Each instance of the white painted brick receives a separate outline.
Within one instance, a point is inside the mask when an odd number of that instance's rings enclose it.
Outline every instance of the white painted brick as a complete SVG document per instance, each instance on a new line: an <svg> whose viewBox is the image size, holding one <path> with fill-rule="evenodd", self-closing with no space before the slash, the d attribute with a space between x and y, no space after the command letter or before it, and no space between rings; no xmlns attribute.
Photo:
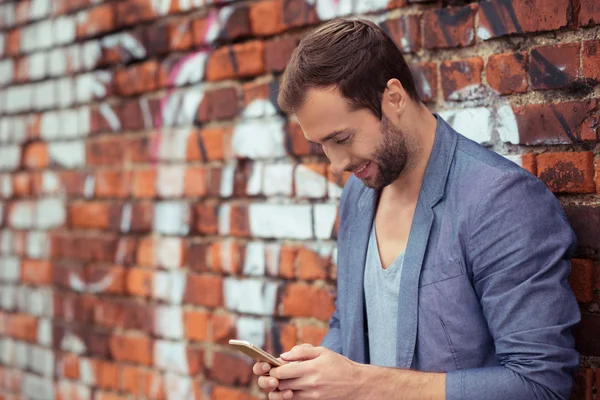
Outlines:
<svg viewBox="0 0 600 400"><path fill-rule="evenodd" d="M47 233L43 231L30 231L27 235L27 240L26 249L28 258L35 259L47 258L50 254L50 242L48 238Z"/></svg>
<svg viewBox="0 0 600 400"><path fill-rule="evenodd" d="M30 398L32 400L54 400L55 396L54 391L54 382L52 377L47 378L43 378L33 374L25 373L24 375L24 379L22 383L22 392L25 396Z"/></svg>
<svg viewBox="0 0 600 400"><path fill-rule="evenodd" d="M93 98L96 83L94 77L93 73L86 73L78 75L75 79L76 93L75 99L77 103L86 103L90 102Z"/></svg>
<svg viewBox="0 0 600 400"><path fill-rule="evenodd" d="M192 399L196 399L195 391L190 377L178 375L168 371L165 375L165 386L166 400Z"/></svg>
<svg viewBox="0 0 600 400"><path fill-rule="evenodd" d="M162 202L157 202L154 209L154 230L159 233L167 235L188 235L191 219L189 204L184 202L170 201L164 201Z"/></svg>
<svg viewBox="0 0 600 400"><path fill-rule="evenodd" d="M29 7L29 18L32 20L37 20L49 16L51 12L51 0L32 0Z"/></svg>
<svg viewBox="0 0 600 400"><path fill-rule="evenodd" d="M76 44L70 46L66 48L66 55L68 62L68 66L71 72L82 72L82 50L80 44Z"/></svg>
<svg viewBox="0 0 600 400"><path fill-rule="evenodd" d="M53 295L51 289L47 287L40 287L36 288L28 288L27 295L28 295L27 302L27 310L28 314L34 315L39 317L44 316L50 316L52 313L52 309Z"/></svg>
<svg viewBox="0 0 600 400"><path fill-rule="evenodd" d="M155 329L154 333L159 336L169 339L183 339L184 337L183 315L181 307L173 306L168 306L158 305L155 310Z"/></svg>
<svg viewBox="0 0 600 400"><path fill-rule="evenodd" d="M12 253L13 245L13 236L12 231L8 229L3 229L5 230L0 230L0 254L4 255L8 255Z"/></svg>
<svg viewBox="0 0 600 400"><path fill-rule="evenodd" d="M14 366L20 369L26 369L28 365L29 349L30 345L21 341L17 341L14 343L15 347L15 355Z"/></svg>
<svg viewBox="0 0 600 400"><path fill-rule="evenodd" d="M80 136L78 130L78 109L67 109L60 112L61 127L62 133L61 138L70 139Z"/></svg>
<svg viewBox="0 0 600 400"><path fill-rule="evenodd" d="M207 59L208 59L208 53L204 51L200 51L182 60L179 64L179 68L177 74L172 77L172 81L175 86L182 86L197 83L202 81L204 77L204 73Z"/></svg>
<svg viewBox="0 0 600 400"><path fill-rule="evenodd" d="M12 133L11 142L17 144L21 144L28 140L28 122L27 117L22 117L18 117L12 118Z"/></svg>
<svg viewBox="0 0 600 400"><path fill-rule="evenodd" d="M247 185L247 194L250 196L256 196L262 193L263 180L264 170L264 163L259 161L252 163L252 171L249 179Z"/></svg>
<svg viewBox="0 0 600 400"><path fill-rule="evenodd" d="M185 161L187 154L187 147L188 137L190 132L190 128L182 128L180 129L174 129L168 132L164 132L159 143L159 159L162 161Z"/></svg>
<svg viewBox="0 0 600 400"><path fill-rule="evenodd" d="M281 248L281 244L276 242L272 242L265 245L265 268L268 275L273 276L277 276L279 271L280 258Z"/></svg>
<svg viewBox="0 0 600 400"><path fill-rule="evenodd" d="M117 132L121 130L121 123L119 117L115 112L111 106L105 103L104 103L99 106L99 111L103 118L107 121L110 128L113 132Z"/></svg>
<svg viewBox="0 0 600 400"><path fill-rule="evenodd" d="M288 162L282 163L267 164L264 168L263 175L264 179L263 192L265 196L274 196L276 195L291 196L293 188L293 173L294 165Z"/></svg>
<svg viewBox="0 0 600 400"><path fill-rule="evenodd" d="M79 141L63 142L58 142L50 143L48 147L51 160L64 168L76 168L85 166L85 162L86 153L84 141L78 140Z"/></svg>
<svg viewBox="0 0 600 400"><path fill-rule="evenodd" d="M204 0L179 0L179 6L182 11L186 11L196 9L208 3Z"/></svg>
<svg viewBox="0 0 600 400"><path fill-rule="evenodd" d="M0 56L4 56L4 54L6 46L5 41L6 43L6 36L4 33L0 33ZM3 8L0 8L0 14L3 10Z"/></svg>
<svg viewBox="0 0 600 400"><path fill-rule="evenodd" d="M497 129L499 133L500 140L504 142L508 142L512 144L519 144L520 140L518 127L515 115L512 108L509 104L504 104L496 109L496 117Z"/></svg>
<svg viewBox="0 0 600 400"><path fill-rule="evenodd" d="M332 199L340 199L344 188L334 182L328 181L328 197Z"/></svg>
<svg viewBox="0 0 600 400"><path fill-rule="evenodd" d="M38 47L37 34L37 24L33 24L29 25L23 26L20 32L20 50L24 53L28 53L32 51Z"/></svg>
<svg viewBox="0 0 600 400"><path fill-rule="evenodd" d="M9 113L13 113L23 111L30 109L32 102L32 90L30 85L22 85L18 86L13 86L7 89L7 96L11 101L6 103L6 109Z"/></svg>
<svg viewBox="0 0 600 400"><path fill-rule="evenodd" d="M63 336L60 344L60 348L62 351L75 353L76 354L84 354L86 350L86 346L84 341L78 336L67 330ZM84 375L84 371L80 371L82 381L86 381L83 379Z"/></svg>
<svg viewBox="0 0 600 400"><path fill-rule="evenodd" d="M35 202L26 200L28 201L23 201L13 202L12 209L9 214L9 218L10 226L17 229L29 229L33 227L34 220L36 207Z"/></svg>
<svg viewBox="0 0 600 400"><path fill-rule="evenodd" d="M61 133L61 113L57 111L48 111L43 113L42 113L40 125L40 134L41 138L47 141L51 141L57 139Z"/></svg>
<svg viewBox="0 0 600 400"><path fill-rule="evenodd" d="M64 189L58 176L55 171L45 170L42 176L42 190L44 194L57 194L61 193Z"/></svg>
<svg viewBox="0 0 600 400"><path fill-rule="evenodd" d="M92 386L96 385L96 370L95 366L89 358L80 358L79 362L80 376L80 381L85 384Z"/></svg>
<svg viewBox="0 0 600 400"><path fill-rule="evenodd" d="M167 302L171 304L177 305L181 304L185 292L186 276L184 272L180 270L173 270L171 271L159 271L154 275L153 286L153 298Z"/></svg>
<svg viewBox="0 0 600 400"><path fill-rule="evenodd" d="M327 192L327 178L319 173L312 170L303 165L298 165L295 170L295 182L296 196L308 198L324 198Z"/></svg>
<svg viewBox="0 0 600 400"><path fill-rule="evenodd" d="M11 135L12 129L12 122L13 118L5 116L5 117L0 118L0 143L6 143L10 142Z"/></svg>
<svg viewBox="0 0 600 400"><path fill-rule="evenodd" d="M36 223L37 228L42 229L47 229L61 227L66 223L66 207L65 200L60 198L42 198L37 202Z"/></svg>
<svg viewBox="0 0 600 400"><path fill-rule="evenodd" d="M492 138L492 128L491 113L489 109L482 107L478 108L474 108L457 110L443 111L439 112L439 114L454 129L468 138L475 141L480 144L485 145L490 143Z"/></svg>
<svg viewBox="0 0 600 400"><path fill-rule="evenodd" d="M68 107L72 105L74 101L74 96L75 92L74 85L72 78L68 77L63 77L63 78L56 80L56 84L57 98L56 104L60 107Z"/></svg>
<svg viewBox="0 0 600 400"><path fill-rule="evenodd" d="M331 238L337 214L337 204L316 204L314 207L314 221L315 237L318 239L329 239Z"/></svg>
<svg viewBox="0 0 600 400"><path fill-rule="evenodd" d="M235 175L236 165L235 161L229 163L222 168L221 172L220 193L220 197L224 198L228 198L232 196L234 187L234 179Z"/></svg>
<svg viewBox="0 0 600 400"><path fill-rule="evenodd" d="M156 258L158 266L171 269L179 268L181 266L182 256L182 242L181 238L167 237L157 239L155 246Z"/></svg>
<svg viewBox="0 0 600 400"><path fill-rule="evenodd" d="M2 20L5 27L11 27L15 25L16 20L15 15L16 17L16 2L12 2L5 4L2 6L0 17Z"/></svg>
<svg viewBox="0 0 600 400"><path fill-rule="evenodd" d="M91 130L90 122L91 120L91 113L89 105L85 105L77 108L77 136L82 137L88 136Z"/></svg>
<svg viewBox="0 0 600 400"><path fill-rule="evenodd" d="M71 400L75 400L92 399L92 393L90 388L81 383L65 380L59 379L57 383L57 391L60 399Z"/></svg>
<svg viewBox="0 0 600 400"><path fill-rule="evenodd" d="M262 348L265 344L265 339L266 325L264 320L259 318L247 317L241 317L237 318L236 325L236 331L237 335L236 337L240 340L244 340L254 344L255 345Z"/></svg>
<svg viewBox="0 0 600 400"><path fill-rule="evenodd" d="M20 259L16 257L4 257L0 259L0 278L5 282L17 283L20 279Z"/></svg>
<svg viewBox="0 0 600 400"><path fill-rule="evenodd" d="M184 188L185 166L181 165L161 165L158 167L157 180L156 184L157 194L161 197L165 198L174 197L182 197L184 193Z"/></svg>
<svg viewBox="0 0 600 400"><path fill-rule="evenodd" d="M274 116L278 113L276 109L270 100L264 99L255 99L245 107L241 115L245 118L257 118L270 116Z"/></svg>
<svg viewBox="0 0 600 400"><path fill-rule="evenodd" d="M187 374L189 369L188 364L186 347L184 342L175 342L164 340L157 340L154 344L154 350L153 354L154 358L154 366L158 369Z"/></svg>
<svg viewBox="0 0 600 400"><path fill-rule="evenodd" d="M50 76L56 77L61 76L65 74L67 69L67 64L66 51L62 48L56 48L49 51L49 65L48 72Z"/></svg>
<svg viewBox="0 0 600 400"><path fill-rule="evenodd" d="M287 205L262 203L249 205L249 215L250 229L252 236L260 238L299 239L309 239L313 237L312 216L312 207L309 205Z"/></svg>
<svg viewBox="0 0 600 400"><path fill-rule="evenodd" d="M42 346L50 346L52 343L52 319L42 318L38 320L37 328L37 342Z"/></svg>
<svg viewBox="0 0 600 400"><path fill-rule="evenodd" d="M270 316L274 314L275 308L278 284L274 282L266 282L253 278L240 279L232 277L229 277L224 279L224 290L225 304L226 308L232 311L243 313Z"/></svg>
<svg viewBox="0 0 600 400"><path fill-rule="evenodd" d="M28 76L29 80L37 80L42 79L46 76L47 66L47 58L48 56L46 52L37 52L30 55L28 61Z"/></svg>
<svg viewBox="0 0 600 400"><path fill-rule="evenodd" d="M264 276L266 263L265 258L265 246L264 242L251 242L247 244L243 271L244 275L255 276Z"/></svg>
<svg viewBox="0 0 600 400"><path fill-rule="evenodd" d="M54 352L48 348L44 348L36 346L31 346L30 349L31 350L29 367L32 371L47 377L52 377L54 372Z"/></svg>
<svg viewBox="0 0 600 400"><path fill-rule="evenodd" d="M236 156L254 159L271 158L283 157L287 154L284 143L284 120L279 117L272 117L272 118L252 120L247 120L240 123L234 128L232 143L233 151Z"/></svg>
<svg viewBox="0 0 600 400"><path fill-rule="evenodd" d="M8 311L12 311L16 310L16 287L12 285L2 285L0 288L0 304L3 310Z"/></svg>
<svg viewBox="0 0 600 400"><path fill-rule="evenodd" d="M520 155L503 155L505 158L511 161L520 166L522 166L522 156Z"/></svg>
<svg viewBox="0 0 600 400"><path fill-rule="evenodd" d="M232 274L235 272L233 268L239 266L239 257L233 247L234 244L232 240L226 239L219 243L219 254L221 266L222 271L227 274ZM211 253L208 253L207 258L211 261Z"/></svg>
<svg viewBox="0 0 600 400"><path fill-rule="evenodd" d="M14 340L7 338L0 338L0 361L2 361L2 364L9 365L9 366L14 364L14 360L15 356L14 354L15 350L14 344Z"/></svg>
<svg viewBox="0 0 600 400"><path fill-rule="evenodd" d="M34 101L36 110L41 110L53 108L56 106L57 100L56 94L57 94L56 88L54 80L48 80L43 82L37 83L34 87L35 92Z"/></svg>
<svg viewBox="0 0 600 400"><path fill-rule="evenodd" d="M10 175L8 174L0 174L0 187L1 195L5 198L9 198L11 197L13 192L12 183L12 179Z"/></svg>
<svg viewBox="0 0 600 400"><path fill-rule="evenodd" d="M102 50L101 45L99 40L93 39L94 40L89 40L82 44L81 52L81 56L82 66L84 70L91 70L95 68L102 55Z"/></svg>
<svg viewBox="0 0 600 400"><path fill-rule="evenodd" d="M0 61L0 86L6 85L12 82L13 78L14 70L14 63L12 58L8 58Z"/></svg>
<svg viewBox="0 0 600 400"><path fill-rule="evenodd" d="M61 16L54 19L54 27L53 31L54 35L54 43L58 45L62 45L69 44L75 41L76 37L76 22L74 17L70 16Z"/></svg>
<svg viewBox="0 0 600 400"><path fill-rule="evenodd" d="M47 19L49 20L44 20L37 23L37 37L38 43L37 48L42 49L47 49L54 46L54 42L53 23L51 19Z"/></svg>
<svg viewBox="0 0 600 400"><path fill-rule="evenodd" d="M219 208L218 213L218 231L219 235L224 236L228 235L230 230L230 225L231 205L226 203L222 203Z"/></svg>
<svg viewBox="0 0 600 400"><path fill-rule="evenodd" d="M19 286L17 287L16 296L17 308L20 312L27 313L29 306L28 299L29 301L28 293L29 291L27 286Z"/></svg>

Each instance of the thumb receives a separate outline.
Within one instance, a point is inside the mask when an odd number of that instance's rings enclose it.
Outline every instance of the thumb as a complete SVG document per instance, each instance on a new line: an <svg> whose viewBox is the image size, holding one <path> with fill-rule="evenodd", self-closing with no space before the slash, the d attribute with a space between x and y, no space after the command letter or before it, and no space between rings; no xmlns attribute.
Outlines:
<svg viewBox="0 0 600 400"><path fill-rule="evenodd" d="M326 350L322 347L314 347L311 345L305 344L296 346L288 352L281 354L281 359L288 362L299 361L304 361L313 359L317 357L322 354Z"/></svg>

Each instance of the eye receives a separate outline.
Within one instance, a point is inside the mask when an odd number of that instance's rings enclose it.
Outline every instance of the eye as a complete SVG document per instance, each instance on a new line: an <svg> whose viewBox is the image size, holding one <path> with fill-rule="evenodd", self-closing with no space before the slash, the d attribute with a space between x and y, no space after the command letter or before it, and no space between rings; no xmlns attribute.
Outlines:
<svg viewBox="0 0 600 400"><path fill-rule="evenodd" d="M336 138L335 141L336 144L341 144L349 142L351 138L351 135L349 135L340 139Z"/></svg>

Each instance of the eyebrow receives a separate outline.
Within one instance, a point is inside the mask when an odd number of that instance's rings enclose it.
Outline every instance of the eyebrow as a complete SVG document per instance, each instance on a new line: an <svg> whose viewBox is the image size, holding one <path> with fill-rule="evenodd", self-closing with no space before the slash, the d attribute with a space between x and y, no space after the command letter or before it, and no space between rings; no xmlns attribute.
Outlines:
<svg viewBox="0 0 600 400"><path fill-rule="evenodd" d="M341 134L347 134L354 133L356 129L348 128L343 128L345 129L336 130L330 133L319 141L323 143L331 140L337 136ZM312 143L317 143L312 141L307 139L308 141Z"/></svg>

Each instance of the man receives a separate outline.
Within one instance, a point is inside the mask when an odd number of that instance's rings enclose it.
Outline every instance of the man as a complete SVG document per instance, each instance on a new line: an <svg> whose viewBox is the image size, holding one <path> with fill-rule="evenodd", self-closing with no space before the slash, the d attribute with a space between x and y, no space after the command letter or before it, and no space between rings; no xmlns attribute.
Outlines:
<svg viewBox="0 0 600 400"><path fill-rule="evenodd" d="M510 161L455 132L442 118L430 112L420 101L408 66L391 39L374 24L357 20L335 20L307 35L296 49L283 76L278 100L284 111L295 114L307 139L322 146L334 173L352 172L341 197L338 242L338 273L336 309L321 347L299 346L280 356L288 364L272 369L260 362L253 366L260 387L273 399L569 399L573 373L580 361L569 329L580 320L578 305L568 282L576 239L555 196L536 177Z"/></svg>

